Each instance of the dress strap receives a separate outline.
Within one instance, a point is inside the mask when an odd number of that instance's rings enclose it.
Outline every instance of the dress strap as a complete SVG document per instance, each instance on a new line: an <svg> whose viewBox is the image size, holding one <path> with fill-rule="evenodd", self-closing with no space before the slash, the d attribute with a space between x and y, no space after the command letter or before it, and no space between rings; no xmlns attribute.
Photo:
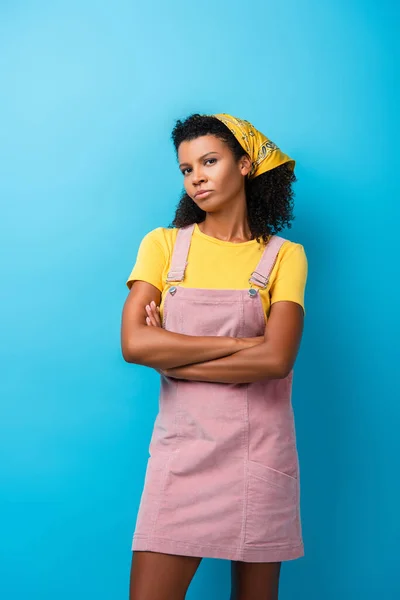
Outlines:
<svg viewBox="0 0 400 600"><path fill-rule="evenodd" d="M175 244L173 250L172 258L169 272L166 279L167 283L172 282L177 282L183 280L187 264L188 264L187 259L190 247L191 239L195 224L192 224L185 227L179 228Z"/></svg>
<svg viewBox="0 0 400 600"><path fill-rule="evenodd" d="M179 282L183 280L186 268L188 263L187 260L192 236L195 224L192 224L185 227L179 228L176 241L174 246L170 268L166 279L167 283L172 282ZM283 243L288 240L279 236L274 235L269 240L258 264L249 279L249 283L265 289L268 284L269 278L277 258L280 249Z"/></svg>
<svg viewBox="0 0 400 600"><path fill-rule="evenodd" d="M275 235L269 240L258 264L255 270L251 275L249 279L249 283L264 289L268 286L269 278L274 266L280 249L283 243L287 241L285 238Z"/></svg>

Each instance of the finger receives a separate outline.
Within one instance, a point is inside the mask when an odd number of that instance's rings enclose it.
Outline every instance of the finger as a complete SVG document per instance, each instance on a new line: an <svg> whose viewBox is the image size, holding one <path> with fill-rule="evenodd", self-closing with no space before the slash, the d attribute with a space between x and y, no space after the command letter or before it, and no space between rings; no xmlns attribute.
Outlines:
<svg viewBox="0 0 400 600"><path fill-rule="evenodd" d="M150 320L151 325L156 326L157 326L157 324L153 315L153 311L152 311L150 306L148 305L146 305L146 310L148 317Z"/></svg>
<svg viewBox="0 0 400 600"><path fill-rule="evenodd" d="M150 306L152 310L152 315L157 325L157 326L161 326L161 322L160 315L159 307L157 306L156 305L154 301L152 301L150 305Z"/></svg>
<svg viewBox="0 0 400 600"><path fill-rule="evenodd" d="M154 326L158 326L159 324L158 317L156 309L157 308L150 305L150 307L152 323Z"/></svg>
<svg viewBox="0 0 400 600"><path fill-rule="evenodd" d="M152 308L153 315L155 319L158 324L160 323L159 308L153 300L150 304L151 310Z"/></svg>
<svg viewBox="0 0 400 600"><path fill-rule="evenodd" d="M157 306L155 309L155 316L157 324L161 327L161 321L160 308Z"/></svg>

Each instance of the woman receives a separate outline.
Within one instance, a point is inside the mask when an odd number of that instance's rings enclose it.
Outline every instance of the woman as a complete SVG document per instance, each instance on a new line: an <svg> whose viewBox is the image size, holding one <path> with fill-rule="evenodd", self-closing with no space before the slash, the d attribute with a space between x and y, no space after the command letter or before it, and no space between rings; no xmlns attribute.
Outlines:
<svg viewBox="0 0 400 600"><path fill-rule="evenodd" d="M132 543L131 600L182 600L203 556L231 560L232 600L277 600L281 562L304 556L300 515L299 470L291 396L293 367L302 337L307 261L303 246L275 235L285 226L291 227L295 162L248 122L224 113L215 115L195 115L176 123L172 135L185 187L171 228L158 227L143 237L127 286L131 289L123 309L121 338L124 360L151 367L161 374L159 409L150 443L146 477Z"/></svg>

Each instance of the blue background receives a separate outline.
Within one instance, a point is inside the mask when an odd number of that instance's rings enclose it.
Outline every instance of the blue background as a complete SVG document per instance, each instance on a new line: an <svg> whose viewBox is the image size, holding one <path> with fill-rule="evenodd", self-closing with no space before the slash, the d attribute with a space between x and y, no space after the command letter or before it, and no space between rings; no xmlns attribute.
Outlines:
<svg viewBox="0 0 400 600"><path fill-rule="evenodd" d="M128 290L125 286L142 236L150 230L170 223L183 184L169 136L175 120L196 112L226 112L247 119L297 160L296 221L283 235L304 245L309 261L306 326L296 369L293 395L302 478L302 514L306 557L282 565L281 600L392 599L400 597L398 570L400 547L399 507L398 280L398 142L393 135L398 122L398 93L395 1L295 1L211 2L39 1L3 1L0 5L0 81L1 313L0 513L1 527L0 560L2 597L8 600L127 599L131 540L141 492L150 435L157 410L158 374L150 369L125 363L120 352L120 317ZM191 585L188 600L229 598L229 561L204 559Z"/></svg>

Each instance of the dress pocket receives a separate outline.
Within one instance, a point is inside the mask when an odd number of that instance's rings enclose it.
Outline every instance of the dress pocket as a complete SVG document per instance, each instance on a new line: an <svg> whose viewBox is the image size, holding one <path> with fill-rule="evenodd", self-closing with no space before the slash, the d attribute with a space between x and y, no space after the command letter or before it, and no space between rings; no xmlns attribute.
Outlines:
<svg viewBox="0 0 400 600"><path fill-rule="evenodd" d="M299 506L298 479L254 461L248 461L247 504L247 515L245 537L245 545L254 546L285 545L296 545L301 543L301 537L299 521Z"/></svg>

